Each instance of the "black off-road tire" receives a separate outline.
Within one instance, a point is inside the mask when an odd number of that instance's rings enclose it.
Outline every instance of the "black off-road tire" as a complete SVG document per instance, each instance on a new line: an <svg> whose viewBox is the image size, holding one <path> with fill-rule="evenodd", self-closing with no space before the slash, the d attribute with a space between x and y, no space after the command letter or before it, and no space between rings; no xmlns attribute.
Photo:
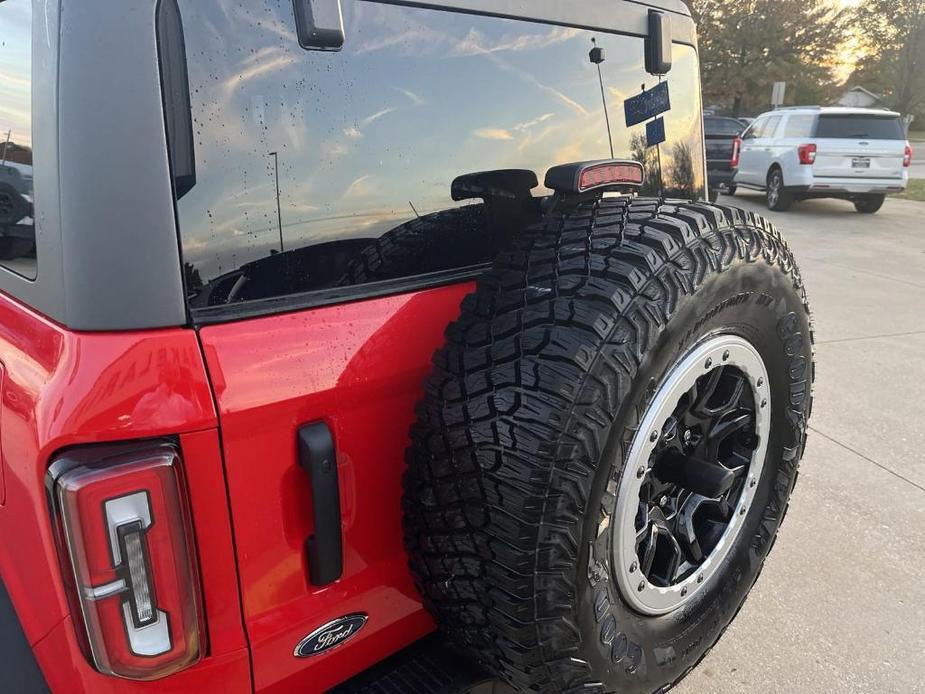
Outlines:
<svg viewBox="0 0 925 694"><path fill-rule="evenodd" d="M0 182L0 227L14 224L31 213L30 209L31 205L11 184L4 182Z"/></svg>
<svg viewBox="0 0 925 694"><path fill-rule="evenodd" d="M873 214L879 211L885 202L887 196L883 195L872 194L859 197L853 200L856 211L863 214Z"/></svg>
<svg viewBox="0 0 925 694"><path fill-rule="evenodd" d="M486 207L482 204L471 204L422 216L392 229L362 249L355 260L350 263L340 285L352 285L389 280L470 265L477 264L491 251L486 252L486 244L492 243L490 226L487 220Z"/></svg>
<svg viewBox="0 0 925 694"><path fill-rule="evenodd" d="M412 435L404 498L406 541L418 587L444 633L519 690L547 692L657 692L680 680L710 649L739 610L773 544L797 476L812 399L813 360L810 316L802 283L788 245L768 222L748 212L707 204L607 198L552 215L513 241L464 301L461 317L446 330L446 345L437 353ZM766 461L744 526L719 570L692 601L674 613L654 618L634 612L622 598L610 565L612 532L601 530L609 519L630 442L656 388L674 363L704 339L719 332L743 336L759 351L770 376L772 419Z"/></svg>

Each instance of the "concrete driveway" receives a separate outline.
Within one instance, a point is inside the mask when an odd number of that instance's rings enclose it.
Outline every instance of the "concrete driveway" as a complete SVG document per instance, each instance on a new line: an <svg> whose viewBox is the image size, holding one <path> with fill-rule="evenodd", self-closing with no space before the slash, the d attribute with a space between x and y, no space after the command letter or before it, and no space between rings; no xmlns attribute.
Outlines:
<svg viewBox="0 0 925 694"><path fill-rule="evenodd" d="M807 451L789 512L778 541L753 592L728 632L696 671L676 691L684 693L925 692L925 204L890 199L878 215L858 215L849 202L813 201L796 204L790 213L768 213L759 195L746 192L720 201L764 213L786 233L799 262L815 314L817 367L816 398Z"/></svg>

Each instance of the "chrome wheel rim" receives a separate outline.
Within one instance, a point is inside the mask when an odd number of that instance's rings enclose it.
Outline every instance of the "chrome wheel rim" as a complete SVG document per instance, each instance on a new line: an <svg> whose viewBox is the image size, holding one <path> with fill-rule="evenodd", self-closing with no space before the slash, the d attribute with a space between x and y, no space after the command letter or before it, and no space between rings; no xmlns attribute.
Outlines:
<svg viewBox="0 0 925 694"><path fill-rule="evenodd" d="M726 335L714 337L686 354L671 370L657 390L634 437L619 481L612 533L614 570L622 596L633 609L645 615L668 614L684 605L710 586L746 521L764 465L771 411L767 369L756 349L742 337Z"/></svg>
<svg viewBox="0 0 925 694"><path fill-rule="evenodd" d="M775 206L779 200L781 183L779 175L775 173L771 177L769 184L768 195L768 202L771 207Z"/></svg>

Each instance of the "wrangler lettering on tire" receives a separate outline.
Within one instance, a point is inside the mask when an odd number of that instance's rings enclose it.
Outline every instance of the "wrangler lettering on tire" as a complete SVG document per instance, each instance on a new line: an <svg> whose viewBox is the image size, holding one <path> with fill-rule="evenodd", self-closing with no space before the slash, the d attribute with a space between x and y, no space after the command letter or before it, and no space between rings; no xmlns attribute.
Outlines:
<svg viewBox="0 0 925 694"><path fill-rule="evenodd" d="M446 330L446 344L436 355L412 436L404 499L406 541L419 590L445 633L517 689L548 692L655 692L678 681L705 655L740 609L776 537L796 476L810 410L813 361L810 315L801 279L787 244L769 222L751 213L716 205L607 197L560 209L513 239L463 303L461 317Z"/></svg>

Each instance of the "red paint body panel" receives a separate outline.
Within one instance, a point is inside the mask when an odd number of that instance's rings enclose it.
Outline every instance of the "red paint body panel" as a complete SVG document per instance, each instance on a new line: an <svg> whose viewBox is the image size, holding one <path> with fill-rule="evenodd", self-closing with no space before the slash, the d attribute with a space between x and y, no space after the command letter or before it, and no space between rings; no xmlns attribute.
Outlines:
<svg viewBox="0 0 925 694"><path fill-rule="evenodd" d="M412 583L403 546L400 508L402 475L409 430L434 351L442 344L445 327L457 316L462 298L473 289L470 283L438 289L208 327L199 331L219 410L247 630L251 646L256 690L320 692L394 653L434 628ZM296 433L300 425L325 420L334 435L341 492L344 546L344 574L331 586L319 588L309 584L304 544L313 531L311 489L297 459ZM309 659L293 658L293 649L304 636L330 620L358 610L370 614L367 626L342 646Z"/></svg>
<svg viewBox="0 0 925 694"><path fill-rule="evenodd" d="M74 635L74 625L68 617L32 648L45 675L49 688L56 694L122 694L138 692L155 692L159 694L187 694L191 693L244 694L251 691L248 653L246 648L210 657L198 665L188 670L154 682L134 682L103 675L86 665Z"/></svg>
<svg viewBox="0 0 925 694"><path fill-rule="evenodd" d="M0 408L0 450L4 466L5 502L0 509L0 572L30 643L34 646L48 681L63 691L106 691L110 683L120 691L173 691L204 687L212 673L218 679L219 662L229 664L215 684L223 691L239 691L250 686L245 639L241 620L230 524L214 406L196 334L190 330L175 329L127 333L72 333L45 319L6 296L0 295L0 362L4 370ZM47 466L56 451L69 446L179 434L189 488L203 584L209 654L199 665L160 682L131 683L97 674L79 651L60 574L44 488Z"/></svg>

